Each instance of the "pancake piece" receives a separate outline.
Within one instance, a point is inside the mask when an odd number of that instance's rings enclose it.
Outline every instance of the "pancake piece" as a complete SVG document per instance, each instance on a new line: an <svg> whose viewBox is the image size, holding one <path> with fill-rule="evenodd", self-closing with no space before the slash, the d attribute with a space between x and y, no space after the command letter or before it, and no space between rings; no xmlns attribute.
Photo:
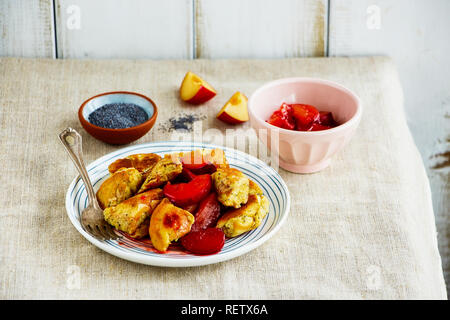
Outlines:
<svg viewBox="0 0 450 320"><path fill-rule="evenodd" d="M134 195L138 189L142 182L143 178L141 174L137 169L133 168L122 168L112 174L109 178L104 181L97 192L97 198L100 205L102 209L114 206L127 199Z"/></svg>
<svg viewBox="0 0 450 320"><path fill-rule="evenodd" d="M157 162L150 172L147 176L139 191L139 193L143 192L150 189L158 187L169 181L173 179L181 173L183 168L181 162L177 159L174 161L170 158L165 157Z"/></svg>
<svg viewBox="0 0 450 320"><path fill-rule="evenodd" d="M195 220L193 215L189 212L175 206L165 197L159 204L153 212L150 221L149 233L153 246L158 250L162 252L166 251L172 241L175 241L188 233L191 229L191 227Z"/></svg>
<svg viewBox="0 0 450 320"><path fill-rule="evenodd" d="M253 181L249 179L249 195L263 195L263 191L262 190L259 186L258 184Z"/></svg>
<svg viewBox="0 0 450 320"><path fill-rule="evenodd" d="M136 195L124 201L113 207L106 208L103 213L106 221L117 229L128 233L132 237L137 238L141 238L148 235L148 229L150 221L150 216L163 197L163 193L162 189L155 189Z"/></svg>
<svg viewBox="0 0 450 320"><path fill-rule="evenodd" d="M269 200L263 195L249 195L247 203L240 208L231 210L225 213L218 221L216 227L221 229L227 237L235 237L258 227L263 219L269 211Z"/></svg>
<svg viewBox="0 0 450 320"><path fill-rule="evenodd" d="M134 233L129 234L129 236L136 239L140 239L148 236L149 234L150 217L147 217L139 226ZM155 201L158 203L159 203L159 201Z"/></svg>
<svg viewBox="0 0 450 320"><path fill-rule="evenodd" d="M229 166L223 150L217 148L215 149L198 149L188 152L175 153L166 155L164 156L172 159L174 162L177 158L187 164L193 164L210 163L214 165L218 168L228 168Z"/></svg>
<svg viewBox="0 0 450 320"><path fill-rule="evenodd" d="M218 201L224 205L230 207L237 208L241 207L242 204L247 203L249 192L249 180L242 172L237 169L233 168L219 168L216 172L211 175L214 185L216 191L218 195Z"/></svg>
<svg viewBox="0 0 450 320"><path fill-rule="evenodd" d="M134 154L126 157L122 159L118 159L109 165L108 169L111 174L122 168L134 168L138 170L143 176L146 176L161 158L159 155L152 153L145 154Z"/></svg>

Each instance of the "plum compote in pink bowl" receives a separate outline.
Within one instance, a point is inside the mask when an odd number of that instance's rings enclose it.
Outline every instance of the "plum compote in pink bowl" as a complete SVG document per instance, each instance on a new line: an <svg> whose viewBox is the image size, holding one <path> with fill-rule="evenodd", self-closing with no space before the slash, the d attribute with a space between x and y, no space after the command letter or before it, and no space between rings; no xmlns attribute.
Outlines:
<svg viewBox="0 0 450 320"><path fill-rule="evenodd" d="M310 173L319 171L327 167L331 163L331 158L345 146L353 136L361 118L362 112L360 100L356 94L343 86L331 81L311 78L286 78L270 82L257 89L250 98L248 105L251 124L261 140L273 152L279 156L279 164L283 169L297 173Z"/></svg>

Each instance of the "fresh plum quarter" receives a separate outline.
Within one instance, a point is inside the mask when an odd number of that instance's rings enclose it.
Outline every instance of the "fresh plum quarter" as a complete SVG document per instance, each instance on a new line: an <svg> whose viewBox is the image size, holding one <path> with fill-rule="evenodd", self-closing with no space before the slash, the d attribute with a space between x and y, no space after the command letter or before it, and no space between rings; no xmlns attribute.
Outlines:
<svg viewBox="0 0 450 320"><path fill-rule="evenodd" d="M216 92L214 88L209 84L201 78L195 74L191 72L187 72L184 78L180 88L180 96L183 101L193 104L200 104L205 102L209 100L215 96Z"/></svg>
<svg viewBox="0 0 450 320"><path fill-rule="evenodd" d="M202 86L198 89L197 93L190 99L185 101L188 102L188 103L196 105L201 104L213 98L216 94L216 93L203 86Z"/></svg>
<svg viewBox="0 0 450 320"><path fill-rule="evenodd" d="M217 115L218 119L230 124L237 124L245 122L249 120L247 104L248 99L245 95L240 92L233 93L233 95L222 108Z"/></svg>

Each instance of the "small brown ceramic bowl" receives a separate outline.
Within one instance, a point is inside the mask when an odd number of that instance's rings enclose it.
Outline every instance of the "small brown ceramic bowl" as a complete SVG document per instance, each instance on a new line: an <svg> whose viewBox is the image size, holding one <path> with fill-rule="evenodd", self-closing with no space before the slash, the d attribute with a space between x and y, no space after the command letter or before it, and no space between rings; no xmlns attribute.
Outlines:
<svg viewBox="0 0 450 320"><path fill-rule="evenodd" d="M95 138L104 142L111 144L127 144L140 138L146 134L153 126L156 120L158 114L156 105L150 98L138 93L123 91L117 91L115 92L109 92L100 94L90 98L81 105L78 112L79 119L84 129ZM88 121L89 115L98 108L110 103L131 103L142 107L148 115L149 119L145 122L137 126L121 129L112 129L100 127L93 124Z"/></svg>

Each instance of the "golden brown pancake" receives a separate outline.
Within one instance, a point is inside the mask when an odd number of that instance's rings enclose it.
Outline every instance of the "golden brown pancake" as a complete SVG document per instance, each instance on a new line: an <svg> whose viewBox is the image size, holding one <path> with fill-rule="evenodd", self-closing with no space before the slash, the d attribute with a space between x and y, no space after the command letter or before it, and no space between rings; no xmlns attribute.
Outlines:
<svg viewBox="0 0 450 320"><path fill-rule="evenodd" d="M142 175L146 176L161 158L158 154L148 153L146 154L134 154L122 159L118 159L109 165L108 169L111 174L122 168L134 168L138 170Z"/></svg>
<svg viewBox="0 0 450 320"><path fill-rule="evenodd" d="M172 158L173 162L177 159L184 161L182 163L193 164L210 163L214 165L218 168L228 168L229 166L223 150L216 148L218 149L197 149L189 152L185 152L169 154L165 155L165 158Z"/></svg>
<svg viewBox="0 0 450 320"><path fill-rule="evenodd" d="M230 210L221 217L217 223L216 227L221 229L227 237L235 237L258 227L269 210L269 200L263 195L249 195L247 203L240 208Z"/></svg>
<svg viewBox="0 0 450 320"><path fill-rule="evenodd" d="M155 189L136 195L126 200L115 206L104 209L104 217L106 221L117 229L126 232L131 236L137 238L141 238L148 235L148 229L150 220L150 216L163 197L163 193L162 189Z"/></svg>
<svg viewBox="0 0 450 320"><path fill-rule="evenodd" d="M194 216L189 212L175 206L165 197L154 210L150 220L150 225L149 232L152 243L155 248L160 251L166 251L172 241L176 241L177 240L189 232L194 221Z"/></svg>
<svg viewBox="0 0 450 320"><path fill-rule="evenodd" d="M211 175L214 185L216 191L218 195L218 201L224 205L229 207L238 208L243 204L247 203L249 192L249 180L242 172L237 169L233 168L219 168L216 172Z"/></svg>
<svg viewBox="0 0 450 320"><path fill-rule="evenodd" d="M156 164L148 174L144 182L139 190L139 193L143 192L147 190L161 186L165 183L172 180L181 173L183 168L181 162L178 160L172 161L172 158L163 158Z"/></svg>
<svg viewBox="0 0 450 320"><path fill-rule="evenodd" d="M104 181L97 192L97 198L102 209L112 206L114 206L127 199L134 195L136 193L142 182L143 178L141 174L137 169L133 168L121 168Z"/></svg>

